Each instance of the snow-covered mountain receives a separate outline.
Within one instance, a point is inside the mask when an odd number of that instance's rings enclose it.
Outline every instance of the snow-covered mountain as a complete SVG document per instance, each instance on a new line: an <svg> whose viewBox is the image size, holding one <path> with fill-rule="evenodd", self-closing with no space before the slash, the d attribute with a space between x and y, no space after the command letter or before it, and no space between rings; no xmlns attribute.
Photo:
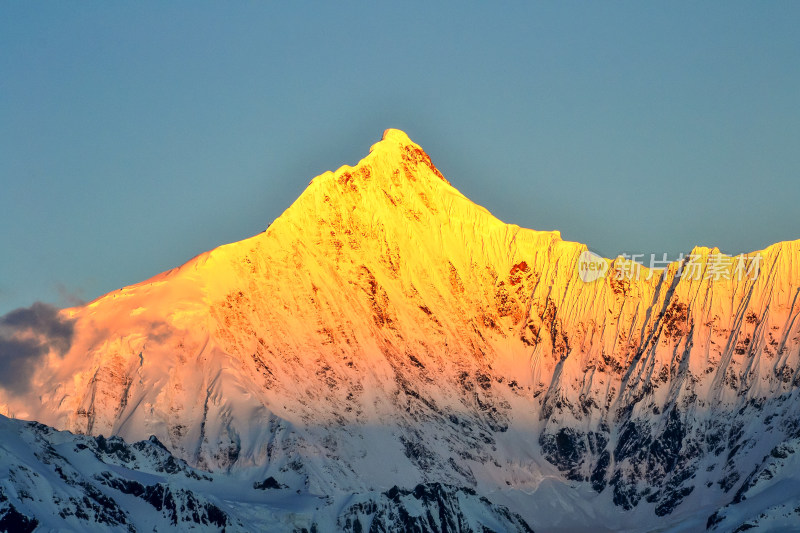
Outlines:
<svg viewBox="0 0 800 533"><path fill-rule="evenodd" d="M316 177L295 203L258 236L204 253L182 266L61 313L75 331L68 352L49 352L24 391L0 391L5 413L83 435L117 435L129 443L155 436L171 453L214 479L240 480L248 487L267 479L321 502L313 506L292 498L249 506L245 514L230 512L203 486L195 498L220 508L232 520L253 520L258 508L326 530L386 530L414 523L419 531L436 530L443 522L426 522L430 504L468 530L569 530L734 529L759 518L761 527L800 519L800 469L792 458L800 436L800 320L800 241L784 242L740 258L728 258L715 249L695 248L685 260L630 276L636 267L623 259L595 259L607 275L585 282L586 245L563 241L557 232L540 232L505 224L452 188L420 147L399 130L388 130L363 161ZM95 442L76 435L75 443Z"/></svg>
<svg viewBox="0 0 800 533"><path fill-rule="evenodd" d="M15 421L0 416L0 531L27 532L37 530L110 531L278 531L305 532L335 530L356 532L364 523L385 531L407 530L426 531L529 531L529 527L520 517L476 494L474 490L433 484L419 485L407 492L396 487L382 493L352 494L340 509L330 497L317 495L279 483L272 477L250 483L240 476L198 471L172 455L155 437L129 445L119 438L89 437L56 431L39 423Z"/></svg>

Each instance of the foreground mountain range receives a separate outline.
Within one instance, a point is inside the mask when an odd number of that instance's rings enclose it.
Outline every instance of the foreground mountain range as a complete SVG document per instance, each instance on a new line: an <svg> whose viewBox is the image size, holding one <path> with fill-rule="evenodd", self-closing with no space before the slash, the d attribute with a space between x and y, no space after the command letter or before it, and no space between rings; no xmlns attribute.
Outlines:
<svg viewBox="0 0 800 533"><path fill-rule="evenodd" d="M220 531L364 531L366 526L375 531L486 531L530 531L523 519L477 495L473 489L444 486L438 483L420 484L410 490L393 487L387 491L352 495L342 506L333 506L331 498L293 489L270 477L250 483L240 476L199 471L174 457L155 437L129 445L118 438L76 436L33 422L12 421L4 417L0 421L2 440L0 502L0 530L17 532L68 528L78 531L164 531L197 529Z"/></svg>
<svg viewBox="0 0 800 533"><path fill-rule="evenodd" d="M654 272L624 260L595 258L602 276L586 279L586 246L562 240L557 232L538 232L503 223L453 189L420 147L398 130L388 130L363 161L316 177L296 202L260 235L204 253L182 266L60 314L73 333L67 350L50 350L24 387L0 391L4 414L53 426L2 420L0 523L73 529L163 530L178 524L213 530L332 531L466 531L741 530L753 526L783 531L800 525L800 241L781 243L737 259L722 256L717 249L697 248L683 259Z"/></svg>

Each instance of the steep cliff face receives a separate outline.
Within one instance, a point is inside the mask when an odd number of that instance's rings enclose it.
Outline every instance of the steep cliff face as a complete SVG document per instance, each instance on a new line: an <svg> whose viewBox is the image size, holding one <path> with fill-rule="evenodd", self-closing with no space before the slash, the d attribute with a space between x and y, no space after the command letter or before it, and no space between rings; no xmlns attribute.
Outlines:
<svg viewBox="0 0 800 533"><path fill-rule="evenodd" d="M136 441L155 434L174 454L201 468L217 471L254 469L279 479L302 479L311 490L327 493L379 490L436 483L496 492L514 509L528 495L557 495L565 502L582 490L577 512L602 516L609 528L636 526L642 517L708 515L731 499L763 457L797 431L800 352L800 241L784 242L730 262L721 272L719 251L697 247L685 261L634 276L623 259L602 260L608 275L587 283L581 275L584 245L563 241L557 232L539 232L505 224L452 188L422 149L397 130L388 130L361 163L316 177L297 201L262 234L204 253L181 267L63 313L76 320L76 338L66 357L53 356L34 376L38 399L2 397L11 412L79 433L113 435ZM526 505L532 524L569 527L574 518ZM737 272L737 260L759 271ZM626 515L601 509L630 509Z"/></svg>

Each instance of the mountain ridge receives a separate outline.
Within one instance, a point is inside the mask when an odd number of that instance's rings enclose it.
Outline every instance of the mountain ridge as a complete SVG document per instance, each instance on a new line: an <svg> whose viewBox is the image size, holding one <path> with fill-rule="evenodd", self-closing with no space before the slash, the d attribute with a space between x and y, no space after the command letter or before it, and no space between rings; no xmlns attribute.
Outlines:
<svg viewBox="0 0 800 533"><path fill-rule="evenodd" d="M380 158L402 159L402 151L408 148L415 152L430 168L432 172L444 182L455 196L467 202L481 213L488 215L510 228L554 236L556 240L562 240L559 230L546 231L523 228L514 224L500 221L485 208L472 202L452 185L433 164L429 157L420 146L412 141L404 131L390 128L385 131L381 140L370 147L369 154L352 166L344 164L334 171L328 171L312 179L307 187L296 200L263 231L245 239L222 245L193 257L181 265L155 275L143 281L130 285L118 290L123 290L157 281L198 263L208 260L210 255L229 249L234 249L240 244L260 237L269 232L271 226L296 210L296 206L308 202L315 202L317 196L334 187L337 180L350 184L354 179L352 173ZM777 247L798 245L800 239L776 242L760 250L755 250L743 255L750 256L761 253L766 253ZM713 246L695 245L687 255L699 255L704 257L714 252L723 253L718 247ZM105 294L86 304L64 310L70 313L71 309L76 309L93 304L117 291ZM573 241L561 241L588 249L588 245ZM603 258L611 264L618 258ZM646 264L640 263L646 274L648 269ZM348 200L346 196L339 195L338 200ZM677 263L680 260L671 260L668 264ZM389 175L386 171L377 175ZM379 194L380 190L369 191ZM346 207L355 207L345 203Z"/></svg>
<svg viewBox="0 0 800 533"><path fill-rule="evenodd" d="M298 199L262 233L199 255L182 266L63 313L75 323L75 337L67 355L51 354L34 376L31 397L0 396L8 411L77 433L118 435L132 442L154 435L176 456L201 469L277 480L318 494L341 495L436 483L489 493L536 528L585 528L595 516L608 529L635 529L658 517L705 522L716 507L727 503L774 447L793 439L794 402L800 382L800 241L787 241L741 257L751 262L760 256L760 273L754 276L713 275L718 249L694 248L698 276L690 276L689 257L653 272L642 266L639 278L612 275L625 259L602 259L610 274L588 283L579 276L585 245L562 240L558 232L539 232L504 223L454 189L420 148L399 130L388 130L362 161L315 177ZM546 511L547 500L561 502L563 514Z"/></svg>

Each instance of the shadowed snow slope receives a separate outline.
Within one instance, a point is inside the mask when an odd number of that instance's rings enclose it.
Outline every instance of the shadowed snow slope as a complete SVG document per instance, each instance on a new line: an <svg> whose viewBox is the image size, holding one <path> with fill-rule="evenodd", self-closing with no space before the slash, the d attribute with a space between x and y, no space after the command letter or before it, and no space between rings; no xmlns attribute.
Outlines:
<svg viewBox="0 0 800 533"><path fill-rule="evenodd" d="M260 235L204 253L182 266L62 313L75 320L75 338L66 356L52 354L33 376L33 397L1 396L6 413L89 435L116 435L133 442L154 435L173 453L199 469L245 476L253 472L325 496L378 491L426 485L474 490L522 515L534 528L646 529L652 524L705 528L710 514L731 501L754 469L796 464L764 461L773 448L800 436L797 402L800 358L800 241L779 243L745 258L749 266L760 256L758 275L735 275L736 257L725 275L714 274L719 250L695 248L692 275L679 262L632 279L616 279L621 260L604 260L610 274L590 283L580 280L579 258L587 246L562 240L557 232L539 232L505 224L452 188L420 147L399 130L388 130L363 161L314 178L298 200ZM707 524L728 524L737 515L728 509Z"/></svg>

